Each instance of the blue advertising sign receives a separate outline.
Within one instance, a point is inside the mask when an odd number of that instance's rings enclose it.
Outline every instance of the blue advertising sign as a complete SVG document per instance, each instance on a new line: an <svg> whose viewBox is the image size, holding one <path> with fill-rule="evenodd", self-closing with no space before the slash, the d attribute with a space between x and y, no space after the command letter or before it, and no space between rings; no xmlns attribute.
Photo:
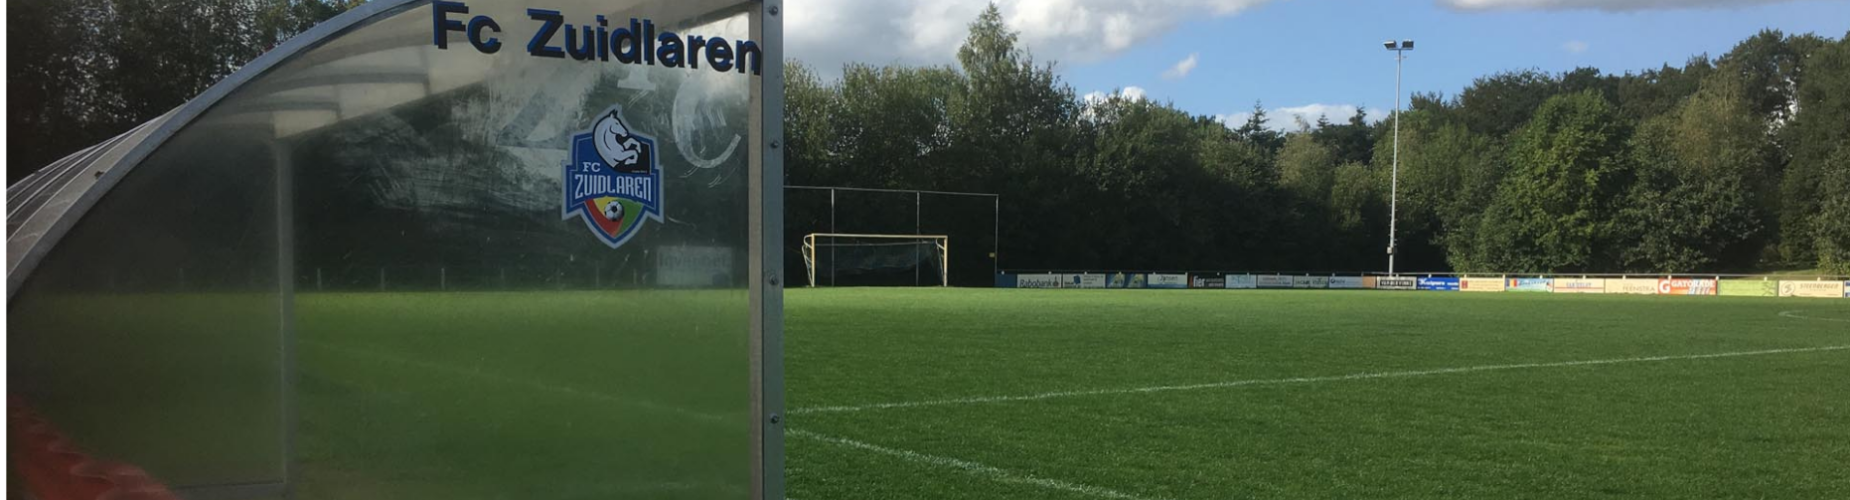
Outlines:
<svg viewBox="0 0 1850 500"><path fill-rule="evenodd" d="M1506 291L1535 292L1548 292L1552 291L1553 280L1549 278L1509 278L1506 284Z"/></svg>
<svg viewBox="0 0 1850 500"><path fill-rule="evenodd" d="M1425 277L1418 279L1417 286L1418 290L1443 291L1460 291L1460 279L1455 277Z"/></svg>

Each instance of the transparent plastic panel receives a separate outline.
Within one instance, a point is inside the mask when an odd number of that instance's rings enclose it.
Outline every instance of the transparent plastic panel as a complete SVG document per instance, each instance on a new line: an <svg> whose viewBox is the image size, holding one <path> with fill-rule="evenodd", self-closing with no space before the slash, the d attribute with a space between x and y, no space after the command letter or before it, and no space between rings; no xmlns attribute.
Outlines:
<svg viewBox="0 0 1850 500"><path fill-rule="evenodd" d="M331 37L235 90L132 173L61 243L10 307L15 381L80 445L142 466L168 485L217 487L236 496L236 484L283 482L299 498L745 498L751 496L753 439L748 226L753 70L764 65L749 26L758 3L735 1L601 1L501 2L472 0L465 14L415 2ZM681 68L652 53L643 64L563 53L568 31L610 41L634 25L647 49L661 49L671 31L682 47ZM500 49L487 54L470 43L470 24L492 18ZM562 57L530 55L528 43L553 15L561 25L548 42ZM432 32L443 17L459 24L437 48ZM23 352L46 357L22 365Z"/></svg>
<svg viewBox="0 0 1850 500"><path fill-rule="evenodd" d="M279 488L285 476L284 378L276 171L268 136L247 131L220 131L210 134L188 131L154 153L91 210L44 261L9 306L9 389L15 407L30 409L92 460L133 464L177 489L269 484Z"/></svg>

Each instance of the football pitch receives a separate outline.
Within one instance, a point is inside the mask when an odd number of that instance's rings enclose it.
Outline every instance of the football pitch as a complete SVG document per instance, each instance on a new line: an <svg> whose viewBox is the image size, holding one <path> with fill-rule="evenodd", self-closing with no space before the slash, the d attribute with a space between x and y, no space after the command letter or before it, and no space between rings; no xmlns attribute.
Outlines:
<svg viewBox="0 0 1850 500"><path fill-rule="evenodd" d="M786 293L787 496L799 500L900 499L1549 498L1850 498L1850 302L1814 299L1349 291L873 289L799 289ZM367 489L388 497L517 497L521 496L702 498L742 496L728 480L743 462L690 457L683 463L628 463L617 456L624 447L741 442L731 431L668 425L644 438L598 432L637 400L667 402L656 407L709 415L739 415L743 394L622 393L582 363L683 366L736 360L660 359L599 350L601 315L573 313L622 308L611 292L316 295L300 297L302 486L307 499ZM616 468L695 479L629 490L594 478ZM652 312L702 322L697 301ZM740 346L718 341L715 352L743 352ZM499 338L524 327L533 338ZM682 336L662 342L715 342Z"/></svg>

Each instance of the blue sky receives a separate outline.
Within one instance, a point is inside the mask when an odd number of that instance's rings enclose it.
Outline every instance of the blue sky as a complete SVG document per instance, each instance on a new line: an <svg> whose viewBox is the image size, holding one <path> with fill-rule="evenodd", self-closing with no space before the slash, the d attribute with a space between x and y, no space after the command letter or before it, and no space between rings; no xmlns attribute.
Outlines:
<svg viewBox="0 0 1850 500"><path fill-rule="evenodd" d="M1058 59L1060 74L1081 94L1133 87L1147 98L1170 101L1191 112L1239 120L1257 99L1282 118L1274 125L1289 126L1289 115L1345 117L1358 105L1380 111L1393 107L1393 56L1380 45L1387 38L1411 38L1419 41L1406 62L1403 85L1406 91L1456 93L1474 78L1498 71L1529 68L1558 72L1589 65L1611 74L1682 63L1693 54L1720 55L1744 38L1766 28L1838 38L1850 30L1850 1L1836 0L1000 0L1004 15L1041 59ZM832 74L842 62L949 64L967 23L987 0L789 0L789 54Z"/></svg>

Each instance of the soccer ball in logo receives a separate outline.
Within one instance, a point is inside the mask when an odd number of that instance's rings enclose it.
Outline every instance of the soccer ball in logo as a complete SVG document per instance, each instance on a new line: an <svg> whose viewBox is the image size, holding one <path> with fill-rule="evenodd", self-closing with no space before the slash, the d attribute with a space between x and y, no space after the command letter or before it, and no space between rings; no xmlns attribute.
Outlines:
<svg viewBox="0 0 1850 500"><path fill-rule="evenodd" d="M603 215L608 221L618 222L622 221L625 214L625 210L622 203L613 200L604 207Z"/></svg>

